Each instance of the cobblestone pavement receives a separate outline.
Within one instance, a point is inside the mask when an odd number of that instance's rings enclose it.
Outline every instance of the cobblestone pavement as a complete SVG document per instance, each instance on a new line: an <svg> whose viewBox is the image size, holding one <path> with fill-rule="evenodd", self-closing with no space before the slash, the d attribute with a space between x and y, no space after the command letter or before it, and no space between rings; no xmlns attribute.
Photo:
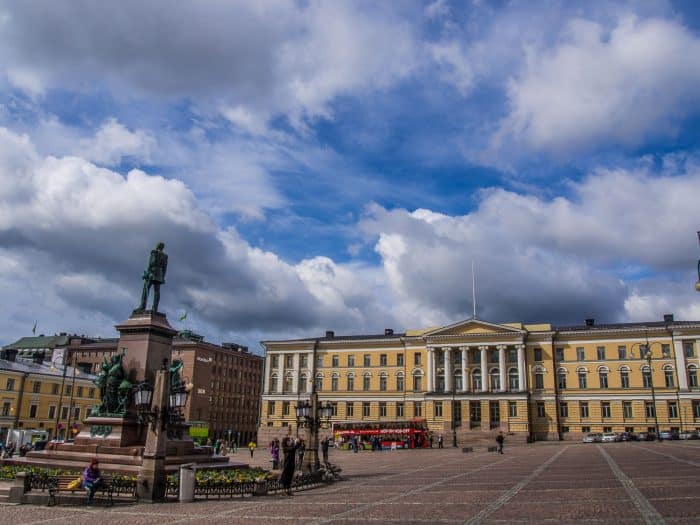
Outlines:
<svg viewBox="0 0 700 525"><path fill-rule="evenodd" d="M656 524L700 524L700 442L675 442L670 443L541 444L506 447L506 454L479 452L465 454L458 449L370 452L331 451L331 460L343 467L346 480L323 487L296 493L292 498L279 495L191 503L145 504L103 508L19 506L0 507L0 523L16 525L62 524L190 524L321 524L346 525L391 523L412 524L564 524L619 525L643 523ZM268 455L259 449L252 463L266 464ZM240 451L234 459L244 460Z"/></svg>

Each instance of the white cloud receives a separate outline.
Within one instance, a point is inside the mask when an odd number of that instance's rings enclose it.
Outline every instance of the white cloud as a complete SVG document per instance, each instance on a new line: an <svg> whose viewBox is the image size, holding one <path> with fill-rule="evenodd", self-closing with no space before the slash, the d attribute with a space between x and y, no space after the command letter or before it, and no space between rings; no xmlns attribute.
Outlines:
<svg viewBox="0 0 700 525"><path fill-rule="evenodd" d="M113 118L105 122L98 130L94 138L81 140L81 152L83 157L96 163L108 166L117 166L124 157L131 157L150 164L152 151L156 146L156 140L147 131L141 130L131 131Z"/></svg>
<svg viewBox="0 0 700 525"><path fill-rule="evenodd" d="M474 75L466 53L456 41L450 42L443 42L429 46L430 53L437 64L441 67L442 71L441 75L444 82L453 85L464 97L469 93L473 85L474 79Z"/></svg>
<svg viewBox="0 0 700 525"><path fill-rule="evenodd" d="M698 109L700 86L700 40L677 21L659 19L639 19L633 16L625 16L609 31L600 23L583 19L574 19L568 24L561 41L553 47L528 47L524 70L510 82L508 93L510 112L495 135L493 147L497 151L507 150L510 145L521 143L532 149L558 155L566 155L596 147L613 145L636 146L653 137L673 135L684 118Z"/></svg>

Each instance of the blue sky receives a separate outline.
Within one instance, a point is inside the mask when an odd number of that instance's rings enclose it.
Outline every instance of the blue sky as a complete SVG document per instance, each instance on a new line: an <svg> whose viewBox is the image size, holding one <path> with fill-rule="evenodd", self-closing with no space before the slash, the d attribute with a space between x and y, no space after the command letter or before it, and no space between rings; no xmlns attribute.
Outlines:
<svg viewBox="0 0 700 525"><path fill-rule="evenodd" d="M149 249L162 239L172 260L161 306L173 321L187 310L189 326L213 341L234 340L253 345L260 339L309 336L334 328L338 333L365 333L451 323L472 314L470 263L476 264L480 317L496 322L524 321L570 324L591 316L606 322L657 320L671 311L680 319L700 319L700 308L695 290L700 187L700 11L694 2L360 2L240 1L227 3L199 1L104 4L56 1L47 4L0 2L0 282L8 307L0 322L2 342L28 334L36 319L42 333L68 331L109 337L138 301L141 270Z"/></svg>

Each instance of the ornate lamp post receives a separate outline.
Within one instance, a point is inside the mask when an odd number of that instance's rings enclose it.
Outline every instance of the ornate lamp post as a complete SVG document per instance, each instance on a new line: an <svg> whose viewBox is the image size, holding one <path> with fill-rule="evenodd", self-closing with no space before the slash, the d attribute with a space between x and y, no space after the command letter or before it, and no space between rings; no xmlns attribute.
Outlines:
<svg viewBox="0 0 700 525"><path fill-rule="evenodd" d="M639 346L640 353L640 357L646 360L649 371L649 386L651 391L653 411L654 411L654 420L656 439L661 441L659 427L656 402L652 363L653 359L652 354L652 344L662 345L658 342L650 343L648 339L648 334L644 334L646 339L645 343L636 343L631 346L631 352L635 346Z"/></svg>
<svg viewBox="0 0 700 525"><path fill-rule="evenodd" d="M304 464L302 468L311 472L317 472L320 468L320 462L318 456L318 433L319 429L330 423L333 410L331 402L319 404L317 392L313 391L310 397L310 401L302 401L295 407L297 427L304 427L308 429L309 445L304 455Z"/></svg>

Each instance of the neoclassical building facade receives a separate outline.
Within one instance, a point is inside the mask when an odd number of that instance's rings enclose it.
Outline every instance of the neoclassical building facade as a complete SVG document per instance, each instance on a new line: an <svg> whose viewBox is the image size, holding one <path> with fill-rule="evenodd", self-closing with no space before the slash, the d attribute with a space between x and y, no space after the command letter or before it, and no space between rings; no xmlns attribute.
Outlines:
<svg viewBox="0 0 700 525"><path fill-rule="evenodd" d="M384 422L424 418L433 434L455 435L461 444L503 431L524 439L578 439L587 432L635 432L672 429L681 431L700 429L700 389L698 385L700 322L674 321L671 315L658 322L597 325L592 319L579 326L556 327L549 324L494 323L474 318L442 327L396 333L387 329L384 334L340 336L328 331L323 337L261 342L266 351L260 439L288 432L296 426L294 407L315 389L321 401L333 403L333 422Z"/></svg>

